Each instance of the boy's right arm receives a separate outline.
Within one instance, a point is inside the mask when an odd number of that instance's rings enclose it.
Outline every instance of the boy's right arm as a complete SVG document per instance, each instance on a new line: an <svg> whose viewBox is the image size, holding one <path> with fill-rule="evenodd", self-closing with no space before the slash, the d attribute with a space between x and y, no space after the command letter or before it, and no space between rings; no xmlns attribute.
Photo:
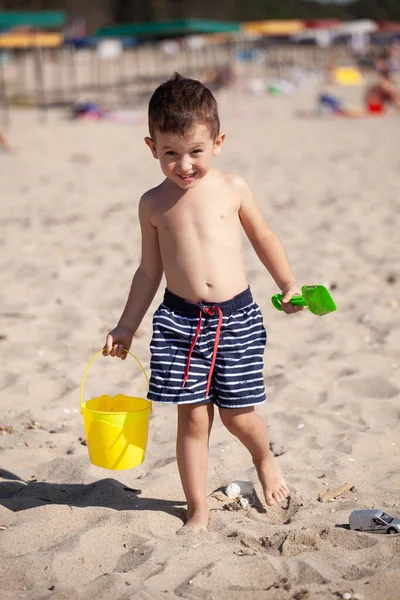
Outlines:
<svg viewBox="0 0 400 600"><path fill-rule="evenodd" d="M126 304L117 326L107 336L103 354L119 357L124 360L127 355L123 348L129 349L134 335L138 328L152 301L159 286L163 272L163 268L157 231L150 221L151 207L151 197L149 191L141 199L139 205L139 216L142 240L142 251L140 264L134 275Z"/></svg>

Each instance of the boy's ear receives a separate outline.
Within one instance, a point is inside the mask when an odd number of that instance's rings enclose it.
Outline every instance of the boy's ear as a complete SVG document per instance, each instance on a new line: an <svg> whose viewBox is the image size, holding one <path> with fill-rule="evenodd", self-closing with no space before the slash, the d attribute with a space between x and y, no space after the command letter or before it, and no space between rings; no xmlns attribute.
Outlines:
<svg viewBox="0 0 400 600"><path fill-rule="evenodd" d="M220 153L222 146L223 143L226 137L226 134L222 132L223 133L219 133L214 142L213 153L214 156L216 156Z"/></svg>
<svg viewBox="0 0 400 600"><path fill-rule="evenodd" d="M145 137L144 141L145 141L146 144L150 149L154 158L158 160L158 156L156 148L155 143L150 137Z"/></svg>

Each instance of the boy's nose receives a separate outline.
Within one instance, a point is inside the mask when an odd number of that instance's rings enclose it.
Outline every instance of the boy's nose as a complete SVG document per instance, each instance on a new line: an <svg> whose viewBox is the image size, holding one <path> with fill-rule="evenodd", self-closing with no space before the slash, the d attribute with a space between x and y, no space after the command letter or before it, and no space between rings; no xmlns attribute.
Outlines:
<svg viewBox="0 0 400 600"><path fill-rule="evenodd" d="M181 161L180 162L180 168L182 171L184 173L190 170L192 165L191 164L190 157L186 156L188 157L182 157Z"/></svg>

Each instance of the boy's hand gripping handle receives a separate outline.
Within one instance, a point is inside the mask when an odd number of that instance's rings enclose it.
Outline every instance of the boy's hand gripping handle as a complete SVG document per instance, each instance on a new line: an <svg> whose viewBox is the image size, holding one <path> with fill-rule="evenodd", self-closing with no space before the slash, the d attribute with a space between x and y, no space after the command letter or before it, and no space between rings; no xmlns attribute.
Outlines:
<svg viewBox="0 0 400 600"><path fill-rule="evenodd" d="M90 367L95 359L101 354L102 354L104 349L102 349L95 354L90 360L86 368L81 382L80 391L80 408L82 414L83 396L84 386L87 374ZM123 350L132 357L138 364L143 373L146 380L148 387L149 385L149 380L146 372L143 366L137 357L127 349Z"/></svg>
<svg viewBox="0 0 400 600"><path fill-rule="evenodd" d="M282 301L283 297L282 294L275 294L271 299L273 306L277 309L281 311L283 311L282 306ZM294 296L290 299L290 303L296 306L307 306L307 304L303 297L304 296L299 295L298 296Z"/></svg>

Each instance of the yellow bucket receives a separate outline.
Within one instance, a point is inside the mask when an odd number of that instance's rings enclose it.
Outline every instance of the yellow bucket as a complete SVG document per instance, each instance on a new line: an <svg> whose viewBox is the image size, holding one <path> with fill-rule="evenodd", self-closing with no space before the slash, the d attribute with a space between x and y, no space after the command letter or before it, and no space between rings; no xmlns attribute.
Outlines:
<svg viewBox="0 0 400 600"><path fill-rule="evenodd" d="M90 460L94 465L104 468L114 470L130 469L142 463L145 457L151 408L151 401L136 397L132 397L119 394L113 397L106 395L83 402L83 392L85 380L89 369L96 357L103 353L102 349L90 360L83 376L80 391L80 404L83 417L87 444ZM124 350L136 360L149 384L147 375L140 361L130 351Z"/></svg>

